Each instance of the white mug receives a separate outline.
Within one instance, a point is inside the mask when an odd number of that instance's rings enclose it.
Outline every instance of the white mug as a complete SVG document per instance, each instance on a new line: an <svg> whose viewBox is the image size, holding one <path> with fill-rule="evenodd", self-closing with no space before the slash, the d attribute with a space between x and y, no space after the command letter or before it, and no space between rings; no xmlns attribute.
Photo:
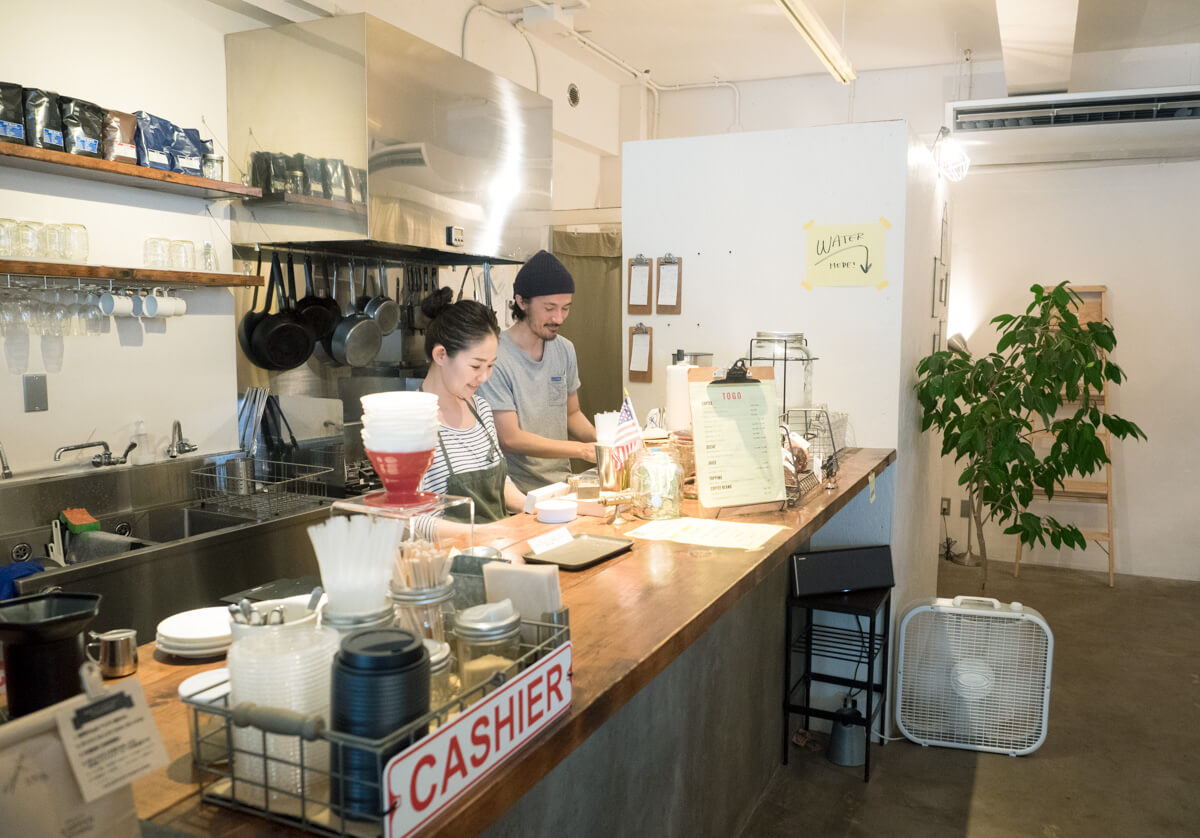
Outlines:
<svg viewBox="0 0 1200 838"><path fill-rule="evenodd" d="M108 291L100 297L99 306L100 312L106 316L128 317L133 315L133 298L124 294Z"/></svg>
<svg viewBox="0 0 1200 838"><path fill-rule="evenodd" d="M151 292L140 298L141 316L150 318L167 317L174 316L176 307L174 298L167 297L161 288L154 288Z"/></svg>

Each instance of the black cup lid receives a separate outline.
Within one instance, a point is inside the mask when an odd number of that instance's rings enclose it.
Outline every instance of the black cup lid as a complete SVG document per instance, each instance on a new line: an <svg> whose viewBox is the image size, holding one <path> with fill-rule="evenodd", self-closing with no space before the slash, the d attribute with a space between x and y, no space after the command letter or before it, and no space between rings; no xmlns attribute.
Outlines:
<svg viewBox="0 0 1200 838"><path fill-rule="evenodd" d="M401 669L417 663L428 654L421 639L406 630L395 628L376 628L357 631L343 638L338 659L343 665L356 669L379 671Z"/></svg>

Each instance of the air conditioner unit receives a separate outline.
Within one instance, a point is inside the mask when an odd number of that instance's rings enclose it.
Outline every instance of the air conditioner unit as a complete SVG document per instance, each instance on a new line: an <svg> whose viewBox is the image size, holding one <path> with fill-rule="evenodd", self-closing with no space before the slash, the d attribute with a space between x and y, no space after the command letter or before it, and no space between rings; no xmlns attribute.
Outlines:
<svg viewBox="0 0 1200 838"><path fill-rule="evenodd" d="M1002 165L1094 161L1166 159L1200 159L1200 87L1176 87L1158 89L1040 95L947 103L946 124L970 157L972 167Z"/></svg>

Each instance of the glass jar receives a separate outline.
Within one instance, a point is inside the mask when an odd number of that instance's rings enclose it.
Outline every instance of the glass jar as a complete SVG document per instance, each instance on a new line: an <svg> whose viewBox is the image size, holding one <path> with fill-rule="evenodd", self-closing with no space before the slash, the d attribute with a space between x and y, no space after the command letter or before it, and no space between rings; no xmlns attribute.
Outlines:
<svg viewBox="0 0 1200 838"><path fill-rule="evenodd" d="M452 657L449 643L424 639L424 644L430 656L430 710L436 710L452 701L458 693L459 679L452 671Z"/></svg>
<svg viewBox="0 0 1200 838"><path fill-rule="evenodd" d="M520 617L508 598L499 602L482 604L465 609L457 614L455 620L455 631L458 647L459 672L463 690L467 691L502 672L506 680L516 673L516 661L520 654Z"/></svg>
<svg viewBox="0 0 1200 838"><path fill-rule="evenodd" d="M218 181L223 180L224 164L224 157L212 154L205 154L202 158L202 177Z"/></svg>
<svg viewBox="0 0 1200 838"><path fill-rule="evenodd" d="M18 224L14 219L0 218L0 258L12 258L18 255L18 243L17 234Z"/></svg>
<svg viewBox="0 0 1200 838"><path fill-rule="evenodd" d="M392 589L392 598L395 611L396 625L417 635L440 643L446 640L446 627L454 625L455 612L453 602L455 590L453 577L448 577L443 585L422 589Z"/></svg>
<svg viewBox="0 0 1200 838"><path fill-rule="evenodd" d="M631 510L637 517L650 520L680 517L680 503L683 481L683 469L674 453L666 447L643 448L635 457L631 470L631 488L633 495Z"/></svg>
<svg viewBox="0 0 1200 838"><path fill-rule="evenodd" d="M812 368L814 359L810 351L804 334L797 332L758 331L752 345L752 356L754 360L770 361L776 372L776 383L779 413L784 414L788 408L812 408Z"/></svg>

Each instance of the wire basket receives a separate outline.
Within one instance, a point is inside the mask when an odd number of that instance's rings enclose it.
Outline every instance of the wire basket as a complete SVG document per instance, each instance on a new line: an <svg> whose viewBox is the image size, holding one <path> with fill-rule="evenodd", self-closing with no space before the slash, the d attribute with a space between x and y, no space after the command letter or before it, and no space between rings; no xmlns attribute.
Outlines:
<svg viewBox="0 0 1200 838"><path fill-rule="evenodd" d="M790 433L800 433L809 444L807 474L816 484L801 491L801 496L826 480L833 480L839 470L838 453L844 445L839 444L838 435L839 424L834 417L840 417L840 433L844 442L847 414L833 414L823 408L798 408L785 411L783 425ZM821 461L821 475L812 475L812 464L817 456ZM800 486L804 488L806 481L804 473L798 473Z"/></svg>
<svg viewBox="0 0 1200 838"><path fill-rule="evenodd" d="M210 704L200 697L221 685L208 686L200 695L180 697L190 710L201 800L234 810L249 813L318 835L337 836L374 836L383 834L385 811L369 817L360 812L347 812L333 801L332 789L366 785L378 791L381 800L388 798L382 782L388 761L509 680L502 671L381 739L371 740L315 725L310 739L284 731L294 714L269 708L257 718L276 717L280 727L239 726L248 705L237 708L228 706L228 694ZM533 628L539 642L521 645L522 653L511 671L521 672L569 641L569 626L526 620L522 625ZM375 783L347 771L345 755L353 752L373 758ZM272 781L278 776L295 778L298 771L301 781L289 788ZM235 729L253 731L255 744L246 745L247 736L234 734Z"/></svg>
<svg viewBox="0 0 1200 838"><path fill-rule="evenodd" d="M237 457L191 471L193 494L208 507L219 511L249 514L261 519L312 509L314 500L319 501L329 496L325 477L333 472L330 467L259 459Z"/></svg>

